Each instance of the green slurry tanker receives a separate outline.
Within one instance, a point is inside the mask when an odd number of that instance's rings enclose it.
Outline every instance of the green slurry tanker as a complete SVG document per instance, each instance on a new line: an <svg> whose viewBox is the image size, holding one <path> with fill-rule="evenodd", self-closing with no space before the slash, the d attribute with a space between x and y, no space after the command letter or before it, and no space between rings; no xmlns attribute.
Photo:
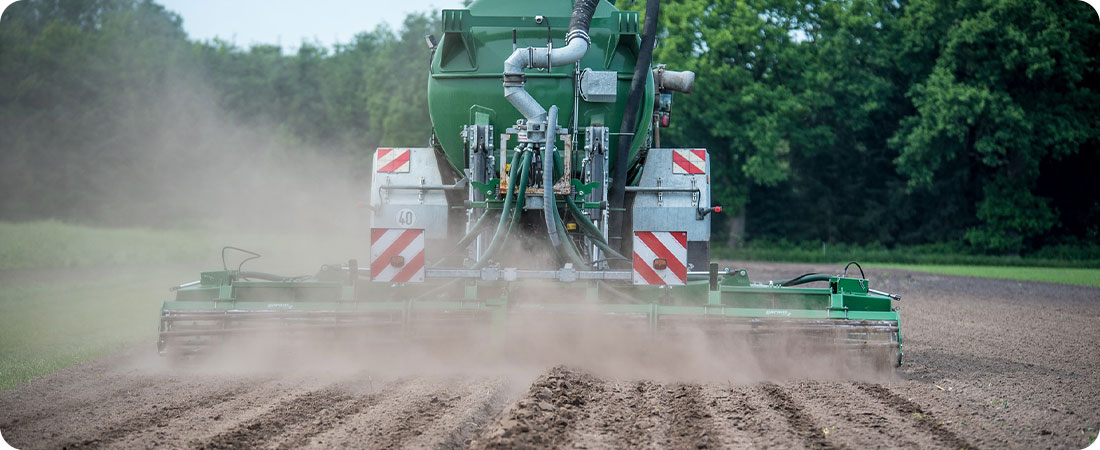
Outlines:
<svg viewBox="0 0 1100 450"><path fill-rule="evenodd" d="M721 269L710 261L711 216L722 209L711 201L711 157L705 148L661 148L660 128L669 124L673 93L691 93L695 75L651 64L657 4L650 0L644 30L637 12L620 11L603 0L550 1L478 0L465 9L442 10L442 36L425 38L431 53L428 94L433 133L426 148L379 148L374 152L369 204L371 219L369 261L324 266L315 276L289 277L229 268L200 274L202 279L173 288L175 298L162 304L158 348L163 355L190 354L235 335L322 329L365 330L378 339L409 338L484 323L490 340L517 331L516 318L605 319L653 336L690 330L748 334L757 343L788 330L837 348L869 350L880 363L900 364L902 354L896 296L872 289L865 276L807 274L781 283L753 284L744 270Z"/></svg>

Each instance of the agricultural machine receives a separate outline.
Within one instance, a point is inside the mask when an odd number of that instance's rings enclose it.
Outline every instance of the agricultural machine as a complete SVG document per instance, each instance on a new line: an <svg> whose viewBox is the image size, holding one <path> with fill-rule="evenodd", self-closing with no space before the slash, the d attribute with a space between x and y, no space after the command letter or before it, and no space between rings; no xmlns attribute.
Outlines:
<svg viewBox="0 0 1100 450"><path fill-rule="evenodd" d="M789 329L844 348L877 349L892 364L901 364L901 342L895 296L874 290L865 276L809 274L782 282L752 283L744 269L720 268L710 260L711 219L722 210L711 201L711 155L705 148L662 148L659 129L669 124L673 93L691 93L695 75L651 64L655 18L648 17L643 31L638 12L621 11L602 0L549 1L477 0L466 9L442 10L442 37L425 37L431 52L428 95L433 134L426 148L379 148L374 152L369 204L371 219L369 261L329 265L313 276L293 278L229 268L201 273L201 280L175 287L175 298L162 304L158 350L163 354L187 354L231 335L316 328L369 329L390 336L416 336L478 321L505 335L515 317L597 317L615 323L629 323L653 335L688 330L735 331L766 337Z"/></svg>

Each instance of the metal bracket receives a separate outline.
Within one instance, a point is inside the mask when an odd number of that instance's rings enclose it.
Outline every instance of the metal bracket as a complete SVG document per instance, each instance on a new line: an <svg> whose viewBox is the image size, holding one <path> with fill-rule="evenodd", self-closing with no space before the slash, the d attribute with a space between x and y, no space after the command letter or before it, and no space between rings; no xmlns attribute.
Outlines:
<svg viewBox="0 0 1100 450"><path fill-rule="evenodd" d="M425 177L420 177L420 183L421 189L418 190L418 199L420 204L424 204L424 197L425 191L422 187L426 186L426 181Z"/></svg>
<svg viewBox="0 0 1100 450"><path fill-rule="evenodd" d="M575 191L580 192L584 196L589 195L593 190L601 185L601 183L597 182L588 183L586 184L577 179L572 179L571 183Z"/></svg>
<svg viewBox="0 0 1100 450"><path fill-rule="evenodd" d="M698 207L701 196L697 186L697 181L696 177L691 177L691 183L693 191L691 194L692 198L692 206Z"/></svg>
<svg viewBox="0 0 1100 450"><path fill-rule="evenodd" d="M471 181L471 185L479 192L483 193L484 195L488 196L492 195L499 185L501 180L497 178L493 178L486 183L482 183L474 181Z"/></svg>

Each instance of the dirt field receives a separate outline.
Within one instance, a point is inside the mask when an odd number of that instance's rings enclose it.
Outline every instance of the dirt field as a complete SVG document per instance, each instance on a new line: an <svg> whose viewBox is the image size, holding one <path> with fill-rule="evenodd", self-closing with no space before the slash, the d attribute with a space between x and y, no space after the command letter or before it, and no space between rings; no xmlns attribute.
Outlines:
<svg viewBox="0 0 1100 450"><path fill-rule="evenodd" d="M792 379L753 383L599 377L582 368L547 366L536 371L493 374L382 374L369 371L286 375L198 373L170 368L156 357L153 344L37 379L27 386L0 393L0 433L16 448L147 447L232 448L236 447L479 448L607 448L632 447L715 448L1083 448L1100 426L1100 350L1100 289L869 270L875 288L901 294L905 364L883 381L829 381L808 372ZM834 271L834 267L749 264L753 280L782 279L814 269Z"/></svg>

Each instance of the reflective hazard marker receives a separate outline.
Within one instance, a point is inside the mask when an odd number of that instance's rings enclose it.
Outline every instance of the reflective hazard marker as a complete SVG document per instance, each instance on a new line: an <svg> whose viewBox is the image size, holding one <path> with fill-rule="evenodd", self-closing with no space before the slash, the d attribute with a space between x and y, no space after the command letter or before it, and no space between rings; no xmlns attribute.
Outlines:
<svg viewBox="0 0 1100 450"><path fill-rule="evenodd" d="M378 173L406 173L410 172L411 164L411 149L401 149L379 148L376 152L374 167Z"/></svg>
<svg viewBox="0 0 1100 450"><path fill-rule="evenodd" d="M693 175L706 173L706 160L707 154L705 149L678 149L672 151L673 165L673 174L689 174Z"/></svg>
<svg viewBox="0 0 1100 450"><path fill-rule="evenodd" d="M687 269L686 265L687 257L687 233L682 231L666 232L641 231L634 233L633 244L633 284L638 285L685 285L687 280Z"/></svg>
<svg viewBox="0 0 1100 450"><path fill-rule="evenodd" d="M371 252L370 275L372 281L397 283L412 282L423 282L425 277L425 241L423 229L411 229L371 228Z"/></svg>

